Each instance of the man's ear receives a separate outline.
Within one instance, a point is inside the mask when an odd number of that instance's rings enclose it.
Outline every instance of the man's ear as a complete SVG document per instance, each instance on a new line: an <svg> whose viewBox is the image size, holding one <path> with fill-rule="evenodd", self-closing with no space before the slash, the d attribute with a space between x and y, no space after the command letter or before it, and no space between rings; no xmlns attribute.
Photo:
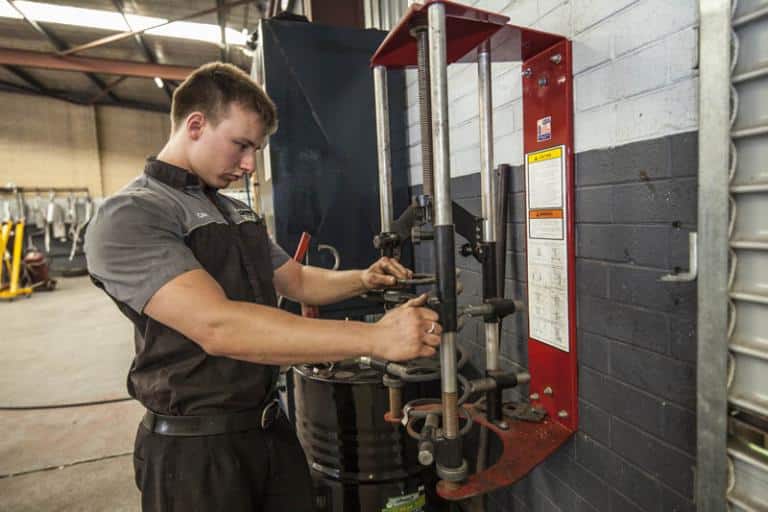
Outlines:
<svg viewBox="0 0 768 512"><path fill-rule="evenodd" d="M205 116L202 112L197 111L191 113L186 117L185 124L185 128L188 135L192 140L197 140L201 137L207 123Z"/></svg>

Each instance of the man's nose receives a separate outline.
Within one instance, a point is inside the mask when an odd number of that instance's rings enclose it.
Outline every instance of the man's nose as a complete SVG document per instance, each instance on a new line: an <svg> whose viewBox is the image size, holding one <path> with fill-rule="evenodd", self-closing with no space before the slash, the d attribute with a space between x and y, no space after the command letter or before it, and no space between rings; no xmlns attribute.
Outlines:
<svg viewBox="0 0 768 512"><path fill-rule="evenodd" d="M249 152L241 159L239 167L242 171L248 174L254 173L255 165L255 156L254 152Z"/></svg>

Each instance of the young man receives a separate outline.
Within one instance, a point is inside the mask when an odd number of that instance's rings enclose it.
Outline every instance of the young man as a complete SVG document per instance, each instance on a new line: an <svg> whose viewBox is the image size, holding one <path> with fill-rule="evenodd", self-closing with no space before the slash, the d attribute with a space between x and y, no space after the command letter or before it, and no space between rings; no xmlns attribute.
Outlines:
<svg viewBox="0 0 768 512"><path fill-rule="evenodd" d="M336 272L297 264L269 239L264 224L244 205L216 192L254 170L254 154L278 125L274 104L247 75L233 66L216 63L198 68L173 94L171 137L157 157L148 159L143 175L104 202L87 230L86 251L90 275L135 325L136 355L128 375L128 392L148 409L137 434L133 460L144 511L299 511L311 509L309 476L302 450L284 417L270 422L272 395L279 364L339 360L368 354L393 361L433 355L442 331L435 312L422 307L424 296L390 312L375 324L302 318L275 308L277 294L311 305L327 305L394 282L411 274L394 259L382 258L366 270Z"/></svg>

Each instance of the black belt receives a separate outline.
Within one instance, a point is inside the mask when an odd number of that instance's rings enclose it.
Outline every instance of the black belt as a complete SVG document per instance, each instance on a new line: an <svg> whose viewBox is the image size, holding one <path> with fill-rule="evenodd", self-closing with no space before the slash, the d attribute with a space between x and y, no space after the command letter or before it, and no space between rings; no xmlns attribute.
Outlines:
<svg viewBox="0 0 768 512"><path fill-rule="evenodd" d="M198 416L171 416L158 414L148 410L142 420L142 425L151 432L171 436L198 436L217 435L226 433L244 431L258 428L265 430L269 428L278 416L280 412L279 402L275 399L269 401L265 406L258 409L229 414Z"/></svg>

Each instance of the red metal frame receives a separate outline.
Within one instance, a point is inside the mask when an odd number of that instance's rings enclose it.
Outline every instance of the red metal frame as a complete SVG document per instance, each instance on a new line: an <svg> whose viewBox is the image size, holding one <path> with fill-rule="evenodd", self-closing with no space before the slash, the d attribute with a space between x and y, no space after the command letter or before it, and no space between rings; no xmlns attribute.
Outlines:
<svg viewBox="0 0 768 512"><path fill-rule="evenodd" d="M502 444L502 453L495 465L469 476L467 480L458 485L452 482L440 481L437 486L437 492L444 499L453 501L462 500L481 495L512 484L527 475L535 466L557 450L574 432L549 418L545 418L541 423L506 419L510 425L509 430L502 430L494 422L489 422L483 414L473 411L473 421L487 428L499 438ZM466 409L472 410L472 405L465 405Z"/></svg>
<svg viewBox="0 0 768 512"><path fill-rule="evenodd" d="M500 488L508 486L522 478L566 442L574 432L550 418L546 418L541 422L532 422L505 418L510 427L502 430L496 423L488 421L485 415L477 409L474 404L466 404L462 407L468 412L473 422L487 428L497 436L502 444L502 453L496 463L487 469L469 476L466 481L459 483L441 480L437 486L438 495L444 499L452 501L463 500L488 493ZM413 410L424 412L439 412L442 404L427 404L414 407ZM387 413L384 418L391 423L398 423Z"/></svg>
<svg viewBox="0 0 768 512"><path fill-rule="evenodd" d="M476 49L481 43L490 38L491 56L494 62L519 61L529 59L560 41L565 39L561 36L508 24L509 18L503 15L470 7L449 1L439 0L429 0L423 4L416 3L411 5L396 27L392 29L377 50L371 60L371 66L382 65L392 69L417 66L417 51L415 39L410 34L411 27L426 23L427 9L432 3L442 3L446 6L447 60L448 64L459 62L476 62Z"/></svg>
<svg viewBox="0 0 768 512"><path fill-rule="evenodd" d="M573 120L572 58L570 40L563 40L523 63L523 70L530 70L530 75L523 77L523 110L524 154L564 145L566 150L566 204L567 208L566 231L567 248L569 319L569 352L565 352L532 338L528 339L528 365L531 376L530 393L539 395L539 400L535 404L544 407L550 416L571 430L576 430L578 424L577 387L576 320L575 272ZM537 121L547 116L551 117L552 136L550 140L539 142L537 138ZM558 65L550 59L559 54L561 61ZM547 86L539 87L539 79L547 79ZM552 389L552 395L543 392L548 387ZM558 414L564 410L568 415L563 418Z"/></svg>
<svg viewBox="0 0 768 512"><path fill-rule="evenodd" d="M505 16L447 1L442 1L446 8L447 58L449 64L457 61L504 26L509 18ZM427 7L436 1L429 1L424 4L412 4L397 26L391 31L379 47L371 60L372 65L383 65L390 68L399 68L417 65L417 48L415 39L410 35L411 26L426 25Z"/></svg>
<svg viewBox="0 0 768 512"><path fill-rule="evenodd" d="M426 23L427 7L433 3L443 3L446 8L446 49L448 62L475 62L479 44L490 39L491 55L493 62L523 61L523 70L531 69L530 76L523 77L524 151L528 153L558 146L565 146L567 220L566 225L569 316L569 351L565 352L529 337L529 368L531 375L530 391L540 396L532 405L545 408L549 416L542 422L531 422L505 417L510 429L503 430L488 421L483 414L475 411L472 420L485 426L499 437L505 447L501 457L493 466L459 484L444 482L438 483L438 493L448 500L459 500L486 493L519 480L550 455L574 433L578 424L577 390L574 212L573 104L571 43L565 37L507 24L508 17L442 0L430 0L424 4L413 4L399 23L385 39L371 60L371 66L382 65L392 69L417 66L417 50L415 40L409 32L412 26ZM537 120L551 116L552 137L544 142L537 141ZM547 86L539 86L539 78L547 78ZM559 63L550 58L557 54L561 55ZM543 393L546 387L551 388L552 394Z"/></svg>

